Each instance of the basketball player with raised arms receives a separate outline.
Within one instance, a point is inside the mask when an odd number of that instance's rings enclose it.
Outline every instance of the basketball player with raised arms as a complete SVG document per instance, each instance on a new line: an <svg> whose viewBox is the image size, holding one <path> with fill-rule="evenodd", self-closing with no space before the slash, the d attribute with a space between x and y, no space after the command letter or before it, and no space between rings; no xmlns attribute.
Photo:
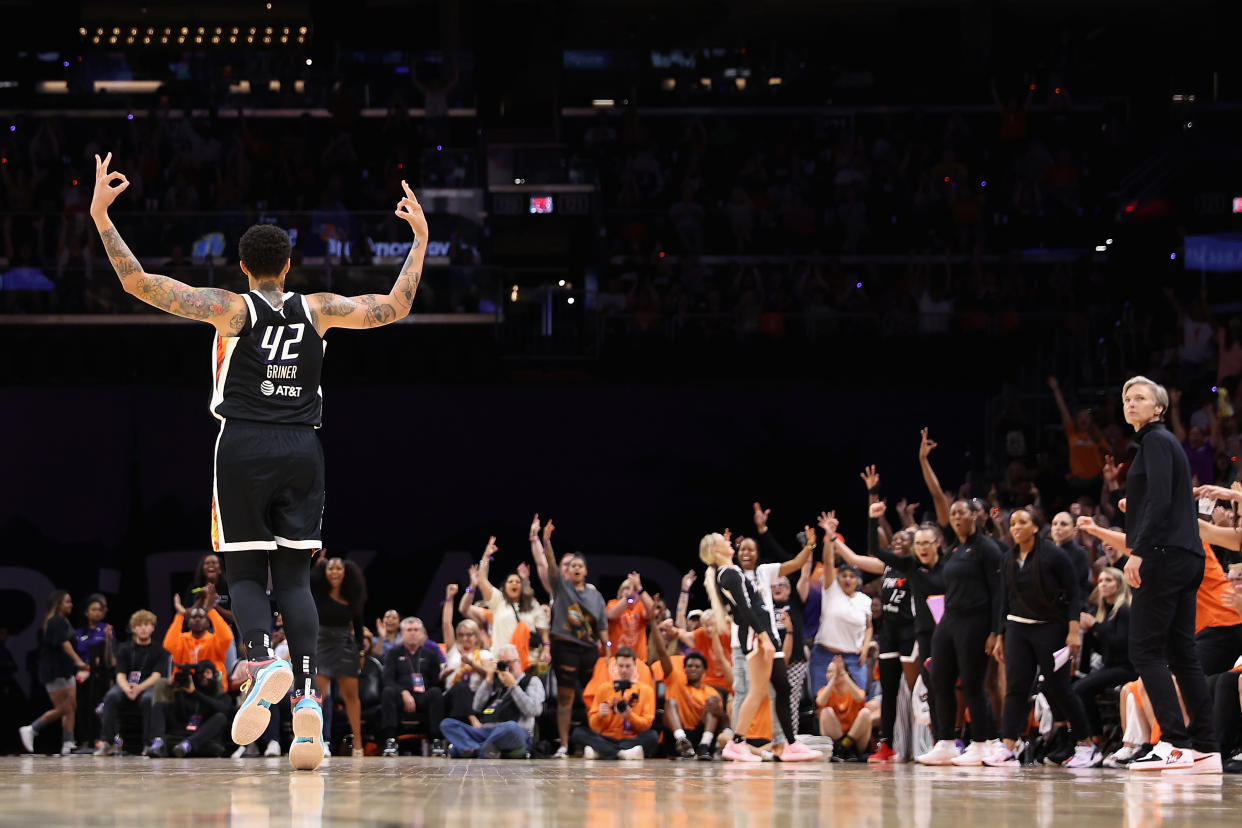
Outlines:
<svg viewBox="0 0 1242 828"><path fill-rule="evenodd" d="M322 399L320 384L325 332L335 327L366 329L395 322L409 313L421 276L428 235L425 214L407 183L395 213L414 231L412 246L390 293L347 297L330 293L303 295L283 290L290 264L291 244L287 232L273 225L252 225L240 239L240 266L250 289L242 294L215 288L195 288L168 277L146 272L110 220L107 209L130 184L122 172L110 171L111 153L96 162L95 186L90 211L110 261L127 293L174 315L211 324L216 329L212 359L213 392L210 410L222 423L215 447L211 534L213 549L226 555L234 615L245 641L251 680L248 694L233 720L232 739L241 746L253 742L267 727L270 706L291 694L294 740L289 756L294 768L313 771L323 759L322 710L315 686L318 615L309 586L310 556L322 546L320 534L324 496L324 456L315 430L321 425ZM276 601L282 615L292 663L276 657L269 636L271 616L266 590L269 567Z"/></svg>

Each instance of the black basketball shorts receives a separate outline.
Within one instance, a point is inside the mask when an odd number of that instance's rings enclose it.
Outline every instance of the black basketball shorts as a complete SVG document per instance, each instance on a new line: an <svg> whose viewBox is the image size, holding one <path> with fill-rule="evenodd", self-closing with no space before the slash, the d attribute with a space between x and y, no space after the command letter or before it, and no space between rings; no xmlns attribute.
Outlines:
<svg viewBox="0 0 1242 828"><path fill-rule="evenodd" d="M883 659L892 658L899 658L903 662L911 663L915 660L917 650L916 646L917 636L913 622L902 623L886 617L877 637L879 648L879 658Z"/></svg>
<svg viewBox="0 0 1242 828"><path fill-rule="evenodd" d="M231 419L222 423L215 450L211 533L215 551L274 550L279 546L309 550L321 548L321 530L325 480L323 451L314 429L310 426L270 424Z"/></svg>

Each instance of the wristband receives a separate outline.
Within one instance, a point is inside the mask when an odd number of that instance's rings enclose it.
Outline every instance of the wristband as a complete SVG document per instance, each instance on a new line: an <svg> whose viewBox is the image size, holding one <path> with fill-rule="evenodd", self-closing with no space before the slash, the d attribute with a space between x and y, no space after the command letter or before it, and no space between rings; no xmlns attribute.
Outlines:
<svg viewBox="0 0 1242 828"><path fill-rule="evenodd" d="M641 594L645 591L644 590L641 586L636 589L635 595L636 594Z"/></svg>
<svg viewBox="0 0 1242 828"><path fill-rule="evenodd" d="M686 594L686 595L690 594L690 590L682 589L681 592L682 594Z"/></svg>

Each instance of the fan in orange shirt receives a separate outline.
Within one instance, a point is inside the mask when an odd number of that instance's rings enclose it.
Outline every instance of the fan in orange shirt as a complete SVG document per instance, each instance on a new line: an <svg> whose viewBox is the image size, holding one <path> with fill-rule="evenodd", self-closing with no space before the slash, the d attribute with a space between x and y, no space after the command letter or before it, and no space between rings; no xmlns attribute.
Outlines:
<svg viewBox="0 0 1242 828"><path fill-rule="evenodd" d="M608 620L608 633L612 652L616 653L621 647L628 647L636 653L637 661L647 662L647 626L652 614L653 598L643 589L639 573L631 572L618 589L617 598L608 602L605 613Z"/></svg>
<svg viewBox="0 0 1242 828"><path fill-rule="evenodd" d="M170 654L175 673L180 671L174 666L181 664L196 664L203 660L211 660L219 676L228 676L225 667L225 657L234 640L233 633L221 615L214 608L205 612L202 606L195 605L185 611L185 617L189 627L189 632L181 632L182 617L176 614L164 637L163 646ZM211 629L206 629L210 621Z"/></svg>
<svg viewBox="0 0 1242 828"><path fill-rule="evenodd" d="M872 712L865 707L865 692L855 684L844 664L842 657L838 655L829 664L826 675L827 683L815 697L821 734L834 739L834 761L860 762L870 741L872 728Z"/></svg>
<svg viewBox="0 0 1242 828"><path fill-rule="evenodd" d="M665 683L665 697L664 724L673 732L677 753L681 758L711 761L714 743L714 735L722 724L727 725L727 715L720 694L703 680L708 668L708 659L700 653L692 651L683 656L670 656L664 646L663 640L659 634L652 636L657 662L653 664L653 674Z"/></svg>

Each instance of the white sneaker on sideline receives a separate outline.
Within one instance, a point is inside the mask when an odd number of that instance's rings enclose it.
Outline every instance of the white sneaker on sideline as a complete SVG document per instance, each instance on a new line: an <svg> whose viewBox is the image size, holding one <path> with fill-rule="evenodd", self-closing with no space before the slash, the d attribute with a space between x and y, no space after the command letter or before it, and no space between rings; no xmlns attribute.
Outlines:
<svg viewBox="0 0 1242 828"><path fill-rule="evenodd" d="M1138 753L1140 746L1123 745L1122 747L1105 758L1102 763L1103 767L1112 768L1123 768L1127 767L1129 763Z"/></svg>
<svg viewBox="0 0 1242 828"><path fill-rule="evenodd" d="M556 759L564 759L568 758L568 748L563 745L558 747L554 754L553 754L551 758Z"/></svg>
<svg viewBox="0 0 1242 828"><path fill-rule="evenodd" d="M931 750L915 758L916 763L927 765L950 765L953 759L960 755L955 742L951 740L942 740L936 742Z"/></svg>
<svg viewBox="0 0 1242 828"><path fill-rule="evenodd" d="M26 753L34 753L34 742L35 734L32 725L21 726L19 732L21 741Z"/></svg>
<svg viewBox="0 0 1242 828"><path fill-rule="evenodd" d="M238 747L230 756L231 759L239 759L243 757L245 753L248 746L244 745Z"/></svg>
<svg viewBox="0 0 1242 828"><path fill-rule="evenodd" d="M978 742L972 741L960 755L950 760L950 763L956 766L980 766L985 756L989 754L987 742Z"/></svg>
<svg viewBox="0 0 1242 828"><path fill-rule="evenodd" d="M588 745L583 747L583 760L594 760L598 759L598 753L590 746ZM561 758L565 758L563 755Z"/></svg>
<svg viewBox="0 0 1242 828"><path fill-rule="evenodd" d="M990 754L982 759L982 765L990 767L1011 767L1015 768L1021 766L1021 754L1025 748L1025 743L1017 739L1012 750L1005 747L1001 741Z"/></svg>
<svg viewBox="0 0 1242 828"><path fill-rule="evenodd" d="M1163 740L1153 746L1149 752L1142 756L1133 760L1128 767L1131 772L1144 772L1191 768L1194 764L1193 751L1189 748L1178 748Z"/></svg>
<svg viewBox="0 0 1242 828"><path fill-rule="evenodd" d="M1166 769L1165 773L1181 775L1223 774L1222 757L1219 752L1204 753L1193 749L1188 752L1192 755L1193 764L1187 768L1178 767Z"/></svg>
<svg viewBox="0 0 1242 828"><path fill-rule="evenodd" d="M642 761L645 757L642 745L636 745L631 748L620 750L617 755L621 760L636 761Z"/></svg>
<svg viewBox="0 0 1242 828"><path fill-rule="evenodd" d="M1099 766L1099 761L1097 757L1098 751L1097 747L1091 743L1077 743L1074 754L1061 763L1064 768L1087 768Z"/></svg>
<svg viewBox="0 0 1242 828"><path fill-rule="evenodd" d="M268 757L277 757L282 756L280 740L274 739L269 741L263 753L263 756Z"/></svg>

